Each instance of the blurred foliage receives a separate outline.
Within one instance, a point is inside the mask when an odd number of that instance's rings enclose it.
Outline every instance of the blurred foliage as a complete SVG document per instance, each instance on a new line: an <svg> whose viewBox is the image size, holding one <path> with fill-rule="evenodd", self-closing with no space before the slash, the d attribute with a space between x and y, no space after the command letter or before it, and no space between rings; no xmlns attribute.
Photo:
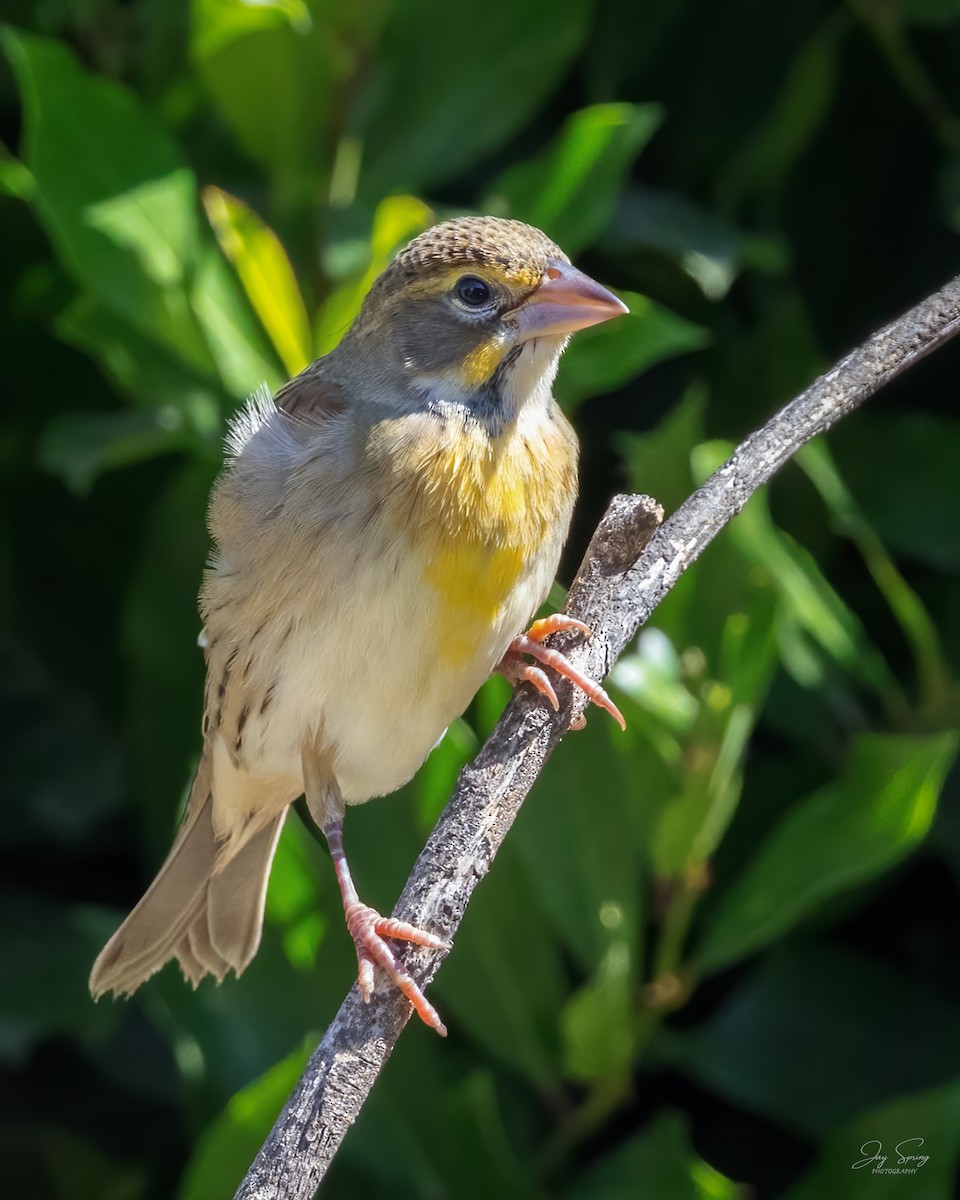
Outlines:
<svg viewBox="0 0 960 1200"><path fill-rule="evenodd" d="M90 960L163 857L198 750L201 679L195 596L206 549L203 511L228 413L262 381L273 387L337 341L371 280L401 243L439 216L478 210L533 220L630 301L632 316L575 338L557 384L585 443L582 499L563 572L568 579L611 491L636 487L674 507L749 430L871 330L943 282L960 259L960 4L955 0L806 0L789 6L680 0L565 0L464 9L434 0L261 0L7 0L0 88L2 583L3 806L0 810L0 1039L4 1194L60 1200L228 1198L355 971L326 854L298 821L289 822L272 876L263 948L242 980L190 991L170 968L127 1003L92 1005L85 990ZM860 1147L924 1138L911 1197L952 1196L960 1141L960 974L956 952L960 817L957 728L960 711L960 443L954 346L915 370L790 466L684 577L613 675L628 732L597 716L549 762L432 988L451 1038L410 1026L336 1163L324 1196L588 1199L873 1196L880 1186ZM435 814L505 698L493 680L402 794L350 812L346 837L364 896L389 910Z"/></svg>

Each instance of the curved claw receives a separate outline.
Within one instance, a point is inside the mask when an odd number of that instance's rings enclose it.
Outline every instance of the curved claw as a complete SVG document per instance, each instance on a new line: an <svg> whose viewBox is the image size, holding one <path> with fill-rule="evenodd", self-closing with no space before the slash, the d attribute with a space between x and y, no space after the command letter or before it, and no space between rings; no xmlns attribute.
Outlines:
<svg viewBox="0 0 960 1200"><path fill-rule="evenodd" d="M552 634L561 631L578 631L589 638L591 630L585 623L562 614L555 614L534 622L526 633L515 638L497 669L513 682L528 681L548 699L555 711L559 706L552 684L541 669L524 662L520 656L528 655L544 666L550 667L583 691L589 701L608 712L625 731L626 725L623 715L601 685L584 674L561 652L543 645L543 641ZM582 728L582 724L575 723L573 727Z"/></svg>
<svg viewBox="0 0 960 1200"><path fill-rule="evenodd" d="M550 616L535 620L524 636L536 641L541 641L552 634L558 632L577 631L589 638L592 632L590 627L583 622L563 614L554 614Z"/></svg>
<svg viewBox="0 0 960 1200"><path fill-rule="evenodd" d="M422 1021L443 1036L447 1036L447 1030L437 1011L427 999L419 985L400 963L385 940L388 936L433 949L450 949L450 944L432 934L394 918L384 918L375 909L357 901L346 907L345 913L347 928L356 945L358 958L358 985L365 1002L369 1003L373 993L374 965L379 966L409 1001Z"/></svg>
<svg viewBox="0 0 960 1200"><path fill-rule="evenodd" d="M559 710L559 701L554 688L545 672L540 668L525 662L518 656L510 662L500 667L501 672L513 683L529 682L539 692L546 697L555 712Z"/></svg>

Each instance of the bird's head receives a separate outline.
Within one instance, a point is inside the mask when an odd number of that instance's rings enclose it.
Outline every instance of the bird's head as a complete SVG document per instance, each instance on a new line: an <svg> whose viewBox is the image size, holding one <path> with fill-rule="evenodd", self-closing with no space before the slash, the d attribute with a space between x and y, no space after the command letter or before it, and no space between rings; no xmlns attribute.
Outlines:
<svg viewBox="0 0 960 1200"><path fill-rule="evenodd" d="M363 361L372 388L380 381L403 379L403 388L422 402L465 406L480 416L485 409L507 419L534 397L548 395L561 353L571 333L627 312L627 308L615 295L572 266L564 252L540 231L521 222L490 217L464 217L434 225L407 245L370 289L357 321L342 343L340 352Z"/></svg>

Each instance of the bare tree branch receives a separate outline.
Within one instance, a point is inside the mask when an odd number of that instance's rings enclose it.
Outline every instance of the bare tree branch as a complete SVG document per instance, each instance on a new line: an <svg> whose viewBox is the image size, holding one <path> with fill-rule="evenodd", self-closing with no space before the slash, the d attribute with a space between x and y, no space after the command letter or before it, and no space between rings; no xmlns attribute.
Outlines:
<svg viewBox="0 0 960 1200"><path fill-rule="evenodd" d="M591 625L595 635L585 644L568 635L556 641L580 667L601 678L680 576L762 485L810 439L829 429L893 379L960 331L960 276L899 319L877 332L738 446L732 457L661 526L662 510L647 496L615 496L594 536L568 598L567 611ZM456 789L417 861L395 910L395 915L453 939L475 885L485 875L537 774L584 705L583 695L558 686L561 708L555 714L527 686L519 689L476 759L462 771ZM383 984L367 1006L353 986L235 1196L235 1200L310 1200L410 1015L409 1003L393 987ZM422 983L431 980L444 955L418 950L407 955L407 966Z"/></svg>

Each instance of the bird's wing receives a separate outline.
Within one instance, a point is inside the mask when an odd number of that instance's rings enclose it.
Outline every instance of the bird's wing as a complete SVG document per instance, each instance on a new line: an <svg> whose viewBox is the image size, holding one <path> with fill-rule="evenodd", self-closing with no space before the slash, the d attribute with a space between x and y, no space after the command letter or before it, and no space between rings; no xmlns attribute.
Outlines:
<svg viewBox="0 0 960 1200"><path fill-rule="evenodd" d="M275 401L276 407L291 416L315 422L344 412L347 407L347 397L343 386L323 377L315 364L290 381L276 394Z"/></svg>

